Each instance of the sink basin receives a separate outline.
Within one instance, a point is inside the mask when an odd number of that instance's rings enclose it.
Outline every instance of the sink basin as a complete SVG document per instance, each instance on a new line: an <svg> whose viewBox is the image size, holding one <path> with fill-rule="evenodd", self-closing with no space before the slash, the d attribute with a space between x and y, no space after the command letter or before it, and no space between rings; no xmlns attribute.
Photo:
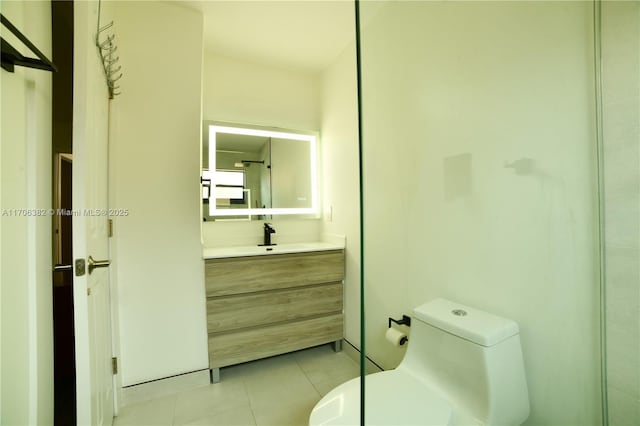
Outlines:
<svg viewBox="0 0 640 426"><path fill-rule="evenodd" d="M337 250L344 249L344 245L324 242L310 242L306 243L293 243L279 244L271 246L235 246L229 247L203 248L203 259L234 257L253 256L302 252Z"/></svg>

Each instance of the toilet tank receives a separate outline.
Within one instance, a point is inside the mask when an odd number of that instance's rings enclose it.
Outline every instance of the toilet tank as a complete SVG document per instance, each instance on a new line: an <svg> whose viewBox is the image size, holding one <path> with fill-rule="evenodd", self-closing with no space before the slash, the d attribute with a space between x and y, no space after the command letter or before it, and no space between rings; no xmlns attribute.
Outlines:
<svg viewBox="0 0 640 426"><path fill-rule="evenodd" d="M398 369L415 376L426 383L450 402L458 418L454 423L467 424L518 425L525 421L529 414L529 401L518 327L514 321L443 299L436 299L414 309L408 349Z"/></svg>

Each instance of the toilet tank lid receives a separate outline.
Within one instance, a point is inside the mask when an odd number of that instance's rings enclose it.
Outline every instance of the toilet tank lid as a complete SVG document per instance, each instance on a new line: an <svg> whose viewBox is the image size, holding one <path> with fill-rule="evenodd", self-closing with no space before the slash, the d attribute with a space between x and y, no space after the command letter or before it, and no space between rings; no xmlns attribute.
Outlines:
<svg viewBox="0 0 640 426"><path fill-rule="evenodd" d="M415 318L445 331L486 347L492 346L520 332L518 326L514 321L504 318L445 299L435 299L414 309Z"/></svg>

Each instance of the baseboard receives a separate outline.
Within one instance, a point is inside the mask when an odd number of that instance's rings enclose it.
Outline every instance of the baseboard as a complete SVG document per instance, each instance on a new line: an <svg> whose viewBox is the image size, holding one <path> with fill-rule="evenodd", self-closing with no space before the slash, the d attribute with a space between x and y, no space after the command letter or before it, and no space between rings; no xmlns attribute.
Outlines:
<svg viewBox="0 0 640 426"><path fill-rule="evenodd" d="M359 365L361 361L361 351L354 345L347 340L343 339L346 344L347 345L343 345L343 352L352 359ZM365 374L370 374L379 372L384 371L380 366L368 357L365 356Z"/></svg>
<svg viewBox="0 0 640 426"><path fill-rule="evenodd" d="M130 405L139 402L194 389L200 387L210 385L209 369L192 372L147 382L122 388L122 406Z"/></svg>

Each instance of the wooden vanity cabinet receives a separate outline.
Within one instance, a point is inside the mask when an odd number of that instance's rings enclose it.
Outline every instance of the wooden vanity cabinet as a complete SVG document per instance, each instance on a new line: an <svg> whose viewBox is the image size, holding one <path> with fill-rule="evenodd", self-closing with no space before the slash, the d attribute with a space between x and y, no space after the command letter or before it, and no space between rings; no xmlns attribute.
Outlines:
<svg viewBox="0 0 640 426"><path fill-rule="evenodd" d="M337 342L338 348L343 336L343 300L344 250L332 250L301 253L207 259L205 263L209 364L214 382L219 380L219 368L314 346L330 342Z"/></svg>

